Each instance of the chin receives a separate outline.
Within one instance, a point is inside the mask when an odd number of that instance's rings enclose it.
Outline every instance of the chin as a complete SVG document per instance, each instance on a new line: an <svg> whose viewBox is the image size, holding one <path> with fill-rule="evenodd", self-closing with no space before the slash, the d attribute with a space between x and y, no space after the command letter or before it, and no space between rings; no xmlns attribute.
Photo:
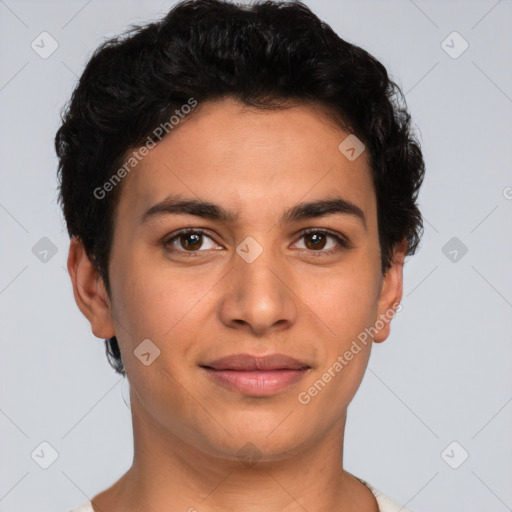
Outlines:
<svg viewBox="0 0 512 512"><path fill-rule="evenodd" d="M229 461L242 462L244 466L250 467L260 462L277 462L298 454L303 451L310 445L314 444L316 436L313 429L307 429L304 421L298 421L289 410L287 414L259 417L253 414L238 421L229 421L225 418L219 420L226 430L219 427L215 431L216 435L212 437L212 431L205 432L207 449L210 455Z"/></svg>

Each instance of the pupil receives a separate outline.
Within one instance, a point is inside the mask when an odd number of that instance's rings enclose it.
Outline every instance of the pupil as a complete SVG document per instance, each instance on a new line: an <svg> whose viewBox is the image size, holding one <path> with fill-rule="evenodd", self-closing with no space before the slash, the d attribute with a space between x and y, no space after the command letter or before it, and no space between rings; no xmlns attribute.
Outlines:
<svg viewBox="0 0 512 512"><path fill-rule="evenodd" d="M195 234L188 234L183 236L186 242L182 245L186 248L192 249L196 249L198 245L200 246L201 235ZM313 234L309 236L309 241L312 241L311 245L315 248L323 248L325 240L323 234ZM193 240L190 244L189 241L191 239Z"/></svg>
<svg viewBox="0 0 512 512"><path fill-rule="evenodd" d="M185 242L184 247L187 248L198 248L195 246L199 245L200 247L200 235L196 234L186 234L188 235L184 235ZM187 243L189 242L187 241L191 239L195 239L196 240L191 243Z"/></svg>
<svg viewBox="0 0 512 512"><path fill-rule="evenodd" d="M326 241L321 239L325 236L322 234L313 234L309 236L309 240L314 240L313 244L313 248L323 248L323 246L322 242Z"/></svg>

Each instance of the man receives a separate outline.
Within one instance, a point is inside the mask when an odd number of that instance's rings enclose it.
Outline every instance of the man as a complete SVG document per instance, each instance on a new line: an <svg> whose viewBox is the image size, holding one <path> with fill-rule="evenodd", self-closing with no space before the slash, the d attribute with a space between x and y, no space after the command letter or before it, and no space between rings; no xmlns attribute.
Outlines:
<svg viewBox="0 0 512 512"><path fill-rule="evenodd" d="M389 79L383 66L365 51L342 40L302 3L267 2L244 7L216 0L193 0L176 5L164 19L102 44L89 61L65 113L56 138L63 209L71 238L68 265L77 305L90 322L93 335L106 340L107 353L114 368L129 379L135 455L128 473L75 511L130 512L138 510L280 512L335 510L366 512L404 510L369 485L343 469L343 442L347 408L362 381L373 342L385 341L402 296L402 272L405 257L417 251L423 221L415 203L424 172L423 159L398 87Z"/></svg>

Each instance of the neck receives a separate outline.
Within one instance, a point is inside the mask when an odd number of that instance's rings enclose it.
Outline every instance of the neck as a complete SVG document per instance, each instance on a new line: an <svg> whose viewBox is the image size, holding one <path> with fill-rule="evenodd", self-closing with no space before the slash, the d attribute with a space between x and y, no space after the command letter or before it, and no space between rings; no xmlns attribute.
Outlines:
<svg viewBox="0 0 512 512"><path fill-rule="evenodd" d="M169 432L149 422L139 403L132 403L132 416L134 439L134 458L131 468L111 487L92 500L95 511L130 512L142 509L197 512L238 512L242 510L246 512L296 512L328 510L341 510L348 512L377 512L378 508L372 493L355 478L343 469L343 439L346 417L319 439L295 451L293 455L286 454L269 456L258 451L256 459L242 461L235 457L212 453L186 442Z"/></svg>

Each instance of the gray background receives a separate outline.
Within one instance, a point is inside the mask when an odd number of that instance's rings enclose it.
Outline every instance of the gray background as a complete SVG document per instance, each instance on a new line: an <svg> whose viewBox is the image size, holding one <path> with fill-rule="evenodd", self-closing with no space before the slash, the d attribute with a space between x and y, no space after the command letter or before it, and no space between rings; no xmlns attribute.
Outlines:
<svg viewBox="0 0 512 512"><path fill-rule="evenodd" d="M357 1L309 0L308 5L342 37L361 46L381 60L406 93L408 105L420 132L428 171L419 201L427 223L420 252L406 262L403 309L393 321L392 336L383 344L374 346L368 372L350 408L346 439L346 468L401 503L421 512L512 511L512 387L511 383L512 241L510 226L512 208L511 137L512 90L511 51L512 2L491 0L467 2L414 0ZM56 512L68 510L112 484L131 465L132 447L130 412L122 398L123 380L107 365L103 342L93 337L89 326L75 305L66 266L68 239L56 200L56 158L52 144L61 110L93 49L106 37L117 34L130 24L161 17L174 2L154 1L30 1L0 0L1 67L0 78L2 186L0 192L0 218L2 239L0 289L2 356L0 360L0 512ZM30 45L45 30L59 43L56 51L44 60ZM51 449L39 446L45 440L59 455L46 470L38 464L50 463ZM470 46L457 58L450 57L462 49L463 41L450 35L457 30Z"/></svg>

